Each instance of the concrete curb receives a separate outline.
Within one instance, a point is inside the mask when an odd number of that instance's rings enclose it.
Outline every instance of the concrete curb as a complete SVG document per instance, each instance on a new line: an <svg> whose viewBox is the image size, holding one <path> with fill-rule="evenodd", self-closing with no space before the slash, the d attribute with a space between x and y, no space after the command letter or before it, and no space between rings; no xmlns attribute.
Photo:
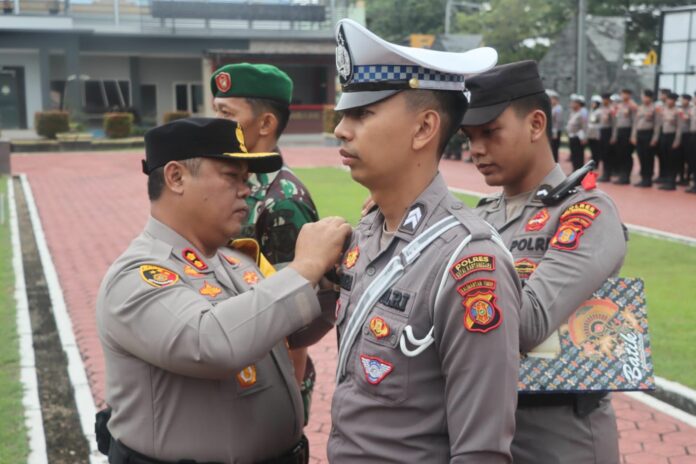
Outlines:
<svg viewBox="0 0 696 464"><path fill-rule="evenodd" d="M20 378L24 389L22 401L25 413L25 422L29 444L29 453L27 459L27 464L47 464L48 461L42 413L38 390L38 382L35 363L35 354L33 344L33 337L27 297L22 254L14 192L13 177L8 177L8 188L10 233L12 251L12 262L15 279L15 290L17 331L19 338L20 370Z"/></svg>
<svg viewBox="0 0 696 464"><path fill-rule="evenodd" d="M655 391L648 393L652 396L692 415L696 415L696 391L688 387L676 382L656 376L655 379L657 387Z"/></svg>
<svg viewBox="0 0 696 464"><path fill-rule="evenodd" d="M94 430L94 425L96 409L83 362L75 339L71 320L67 308L56 270L49 250L36 204L26 175L22 174L20 176L35 237L48 288L56 324L62 347L66 354L70 381L74 391L74 396L82 431L87 440L90 450L90 464L107 464L107 458L98 452Z"/></svg>

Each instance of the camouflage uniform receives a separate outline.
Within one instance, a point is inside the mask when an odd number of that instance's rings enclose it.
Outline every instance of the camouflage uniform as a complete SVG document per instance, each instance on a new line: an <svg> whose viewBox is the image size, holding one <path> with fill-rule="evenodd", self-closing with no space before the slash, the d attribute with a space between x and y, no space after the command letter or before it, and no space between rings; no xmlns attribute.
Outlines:
<svg viewBox="0 0 696 464"><path fill-rule="evenodd" d="M293 260L296 240L302 226L307 223L318 221L319 215L307 188L285 164L278 172L251 174L249 180L252 194L246 199L250 210L247 224L243 228L241 236L255 239L259 243L261 251L274 266L285 264ZM307 365L301 387L302 396L305 406L305 425L308 421L312 392L316 374L311 360L308 356Z"/></svg>

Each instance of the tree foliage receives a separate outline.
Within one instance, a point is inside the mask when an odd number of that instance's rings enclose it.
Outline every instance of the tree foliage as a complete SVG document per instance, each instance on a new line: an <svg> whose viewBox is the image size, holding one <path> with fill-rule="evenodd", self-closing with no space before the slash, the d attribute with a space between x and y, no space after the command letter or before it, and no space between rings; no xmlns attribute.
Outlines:
<svg viewBox="0 0 696 464"><path fill-rule="evenodd" d="M548 47L565 25L574 18L578 7L578 0L471 0L467 2L481 5L479 10L469 7L455 9L451 22L451 33L477 33L483 35L485 44L497 48L500 55L500 63L524 59L539 59L543 57ZM444 31L445 0L367 0L367 20L369 28L387 40L401 42L412 33L440 34ZM660 9L692 4L694 0L587 0L587 14L601 16L624 16L627 22L626 41L626 53L643 53L656 48L659 35Z"/></svg>

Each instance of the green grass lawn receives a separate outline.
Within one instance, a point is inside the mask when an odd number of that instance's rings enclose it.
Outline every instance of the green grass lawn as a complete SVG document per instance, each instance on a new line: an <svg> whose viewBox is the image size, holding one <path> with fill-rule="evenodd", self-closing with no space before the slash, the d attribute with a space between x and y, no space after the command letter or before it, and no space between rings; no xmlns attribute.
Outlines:
<svg viewBox="0 0 696 464"><path fill-rule="evenodd" d="M18 338L16 326L16 308L14 296L14 281L8 212L7 189L8 177L0 176L0 195L4 200L4 223L0 222L0 403L0 463L19 463L26 462L28 451L28 445L24 421L22 401L22 385L19 379L19 359Z"/></svg>
<svg viewBox="0 0 696 464"><path fill-rule="evenodd" d="M628 252L621 276L642 277L645 282L649 312L651 339L656 375L696 388L696 372L693 361L696 357L696 300L696 247L690 246L633 233L629 242ZM368 194L363 187L352 181L348 172L333 168L297 169L295 171L311 191L321 216L336 215L345 217L353 224L358 222L361 204ZM471 207L478 201L474 196L455 194Z"/></svg>

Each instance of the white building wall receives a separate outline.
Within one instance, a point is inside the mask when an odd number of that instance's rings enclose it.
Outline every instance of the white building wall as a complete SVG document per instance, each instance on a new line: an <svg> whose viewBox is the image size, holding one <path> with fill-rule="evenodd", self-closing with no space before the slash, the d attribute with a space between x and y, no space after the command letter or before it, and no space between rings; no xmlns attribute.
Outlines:
<svg viewBox="0 0 696 464"><path fill-rule="evenodd" d="M41 88L39 69L39 57L38 50L32 51L23 50L19 52L4 50L0 54L0 66L20 66L24 68L25 78L25 97L27 120L27 127L33 129L34 127L34 114L42 109L41 92L37 89Z"/></svg>
<svg viewBox="0 0 696 464"><path fill-rule="evenodd" d="M203 83L202 70L201 62L202 58L184 58L180 59L170 58L147 58L145 57L140 59L140 72L141 84L155 84L157 87L157 103L158 123L162 123L163 113L175 110L174 84L178 83L198 83L203 84L204 96L206 99L210 97L207 83Z"/></svg>

